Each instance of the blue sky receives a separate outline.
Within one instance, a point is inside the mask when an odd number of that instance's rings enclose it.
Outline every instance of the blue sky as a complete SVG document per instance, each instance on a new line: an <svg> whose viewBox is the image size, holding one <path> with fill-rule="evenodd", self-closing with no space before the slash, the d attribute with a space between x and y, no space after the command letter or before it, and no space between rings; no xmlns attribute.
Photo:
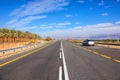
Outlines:
<svg viewBox="0 0 120 80"><path fill-rule="evenodd" d="M57 38L64 38L81 37L85 37L97 35L106 34L111 34L120 33L120 0L0 0L0 12L1 10L0 17L0 26L1 28L6 27L6 28L19 30L28 31L39 34L44 37L49 36Z"/></svg>

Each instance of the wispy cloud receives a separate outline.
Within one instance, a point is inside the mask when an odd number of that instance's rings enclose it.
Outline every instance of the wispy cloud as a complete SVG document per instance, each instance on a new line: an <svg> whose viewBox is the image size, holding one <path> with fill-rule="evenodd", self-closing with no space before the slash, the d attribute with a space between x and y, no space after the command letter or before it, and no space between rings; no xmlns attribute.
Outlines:
<svg viewBox="0 0 120 80"><path fill-rule="evenodd" d="M62 22L60 23L56 23L48 24L44 24L32 26L25 26L19 27L15 26L16 28L24 31L25 30L32 30L30 29L37 30L35 29L40 30L46 30L55 29L53 30L58 29L59 29L63 28L68 25L73 24L69 22ZM23 24L24 24L24 23L23 22Z"/></svg>
<svg viewBox="0 0 120 80"><path fill-rule="evenodd" d="M67 18L73 17L77 17L79 15L77 14L65 14L64 16Z"/></svg>
<svg viewBox="0 0 120 80"><path fill-rule="evenodd" d="M118 21L116 22L114 23L120 25L120 21Z"/></svg>
<svg viewBox="0 0 120 80"><path fill-rule="evenodd" d="M28 24L35 20L46 18L48 16L29 16L24 18L23 18L19 20L20 19L14 19L8 22L7 25L8 26L12 27L13 28L23 27Z"/></svg>
<svg viewBox="0 0 120 80"><path fill-rule="evenodd" d="M110 14L106 13L102 13L101 15L104 16L108 16Z"/></svg>
<svg viewBox="0 0 120 80"><path fill-rule="evenodd" d="M46 30L55 29L53 30L58 29L64 28L69 25L73 23L70 22L63 22L59 23L55 23L49 24L39 25L39 29L45 30L44 29Z"/></svg>
<svg viewBox="0 0 120 80"><path fill-rule="evenodd" d="M54 11L62 10L66 9L64 7L69 4L68 3L66 0L37 0L29 2L26 4L22 5L14 10L10 13L10 16L15 17L7 23L7 26L18 28L16 27L24 27L26 25L30 24L32 21L45 18L48 16L43 16L44 13L46 13Z"/></svg>
<svg viewBox="0 0 120 80"><path fill-rule="evenodd" d="M83 0L79 0L78 2L81 3L85 3L87 1Z"/></svg>
<svg viewBox="0 0 120 80"><path fill-rule="evenodd" d="M64 9L64 6L68 5L68 1L67 3L66 0L38 0L36 1L30 2L24 5L23 5L16 9L12 11L10 15L12 16L16 16L21 17L32 15L36 15L49 12L53 11L58 10Z"/></svg>
<svg viewBox="0 0 120 80"><path fill-rule="evenodd" d="M70 25L72 23L68 22L64 22L62 23L58 23L57 26L59 26Z"/></svg>
<svg viewBox="0 0 120 80"><path fill-rule="evenodd" d="M65 14L65 17L70 18L68 17L73 17L73 15L69 14Z"/></svg>
<svg viewBox="0 0 120 80"><path fill-rule="evenodd" d="M114 25L111 23L97 23L99 24L92 25L88 25L85 27L91 27L95 28L95 27L99 28L98 27L102 28L100 27L108 27Z"/></svg>
<svg viewBox="0 0 120 80"><path fill-rule="evenodd" d="M17 28L17 30L27 31L31 31L36 32L36 30L39 34L40 30L48 30L53 28L53 26L45 25L47 26L43 25L45 26L41 25L35 25L37 26L33 26L21 27Z"/></svg>
<svg viewBox="0 0 120 80"><path fill-rule="evenodd" d="M102 1L97 4L100 6L104 5L104 0L100 0Z"/></svg>

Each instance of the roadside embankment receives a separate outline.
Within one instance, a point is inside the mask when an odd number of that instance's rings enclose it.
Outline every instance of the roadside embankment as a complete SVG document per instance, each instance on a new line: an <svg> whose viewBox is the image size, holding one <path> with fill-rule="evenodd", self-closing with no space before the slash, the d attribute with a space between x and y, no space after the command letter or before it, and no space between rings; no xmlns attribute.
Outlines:
<svg viewBox="0 0 120 80"><path fill-rule="evenodd" d="M11 48L3 50L0 50L0 60L4 59L11 56L22 53L23 52L37 48L42 47L51 43L53 41L42 41L44 42L32 44L24 46L17 47L15 48Z"/></svg>

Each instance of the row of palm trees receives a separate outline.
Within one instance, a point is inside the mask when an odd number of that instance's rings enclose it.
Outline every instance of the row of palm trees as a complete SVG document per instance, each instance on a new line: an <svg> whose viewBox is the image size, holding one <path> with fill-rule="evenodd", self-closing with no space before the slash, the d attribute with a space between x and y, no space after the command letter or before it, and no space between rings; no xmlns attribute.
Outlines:
<svg viewBox="0 0 120 80"><path fill-rule="evenodd" d="M34 34L32 33L27 31L25 32L24 32L20 30L12 30L5 28L1 28L0 31L0 42L25 42L25 41L29 42L31 40L37 40L42 38L38 35L36 34Z"/></svg>
<svg viewBox="0 0 120 80"><path fill-rule="evenodd" d="M32 33L27 31L25 32L24 32L20 30L13 30L5 28L0 28L0 44L3 44L4 46L4 43L16 43L21 42L19 43L28 42L34 41L34 42L38 40L42 39L39 35L35 34Z"/></svg>

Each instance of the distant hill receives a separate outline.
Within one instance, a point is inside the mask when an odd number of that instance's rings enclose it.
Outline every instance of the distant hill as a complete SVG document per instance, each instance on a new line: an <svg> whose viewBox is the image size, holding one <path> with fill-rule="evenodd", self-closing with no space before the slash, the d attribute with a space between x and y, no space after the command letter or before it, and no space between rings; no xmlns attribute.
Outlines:
<svg viewBox="0 0 120 80"><path fill-rule="evenodd" d="M86 37L81 37L83 36L77 37L73 37L70 39L101 39L99 40L104 39L120 39L120 33L117 33L113 34L107 34L97 35Z"/></svg>
<svg viewBox="0 0 120 80"><path fill-rule="evenodd" d="M120 33L116 33L114 34L109 34L105 35L107 34L93 36L89 37L91 39L120 39Z"/></svg>

